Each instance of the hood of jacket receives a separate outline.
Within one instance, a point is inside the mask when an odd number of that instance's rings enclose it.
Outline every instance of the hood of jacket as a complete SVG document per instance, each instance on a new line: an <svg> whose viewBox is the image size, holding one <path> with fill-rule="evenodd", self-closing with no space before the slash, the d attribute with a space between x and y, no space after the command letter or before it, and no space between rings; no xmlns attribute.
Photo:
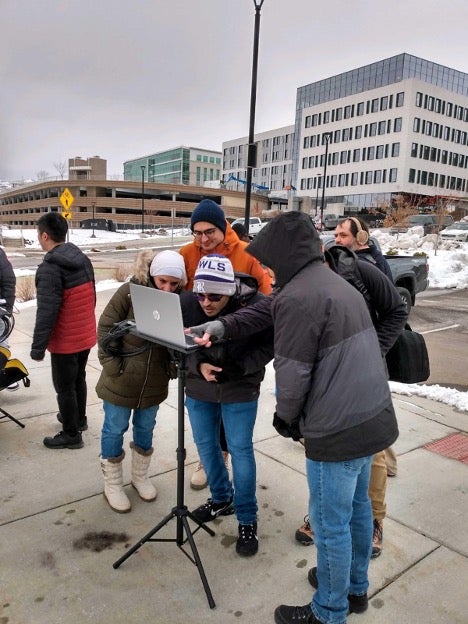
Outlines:
<svg viewBox="0 0 468 624"><path fill-rule="evenodd" d="M321 241L310 217L304 213L296 211L290 211L277 216L264 227L247 247L246 251L255 257L263 264L274 271L276 287L282 288L297 273L309 263L323 260Z"/></svg>
<svg viewBox="0 0 468 624"><path fill-rule="evenodd" d="M133 275L130 281L145 286L154 286L154 283L150 276L150 269L151 263L155 255L155 251L151 250L141 250L137 255L134 264L133 271Z"/></svg>
<svg viewBox="0 0 468 624"><path fill-rule="evenodd" d="M79 247L72 243L63 243L54 247L49 251L48 251L44 257L44 262L57 265L65 269L74 270L78 269L84 266L87 261L87 256L83 254L82 250Z"/></svg>
<svg viewBox="0 0 468 624"><path fill-rule="evenodd" d="M358 259L355 253L347 247L333 244L334 245L328 247L325 252L325 260L333 271L348 281L352 282L356 275L356 267Z"/></svg>

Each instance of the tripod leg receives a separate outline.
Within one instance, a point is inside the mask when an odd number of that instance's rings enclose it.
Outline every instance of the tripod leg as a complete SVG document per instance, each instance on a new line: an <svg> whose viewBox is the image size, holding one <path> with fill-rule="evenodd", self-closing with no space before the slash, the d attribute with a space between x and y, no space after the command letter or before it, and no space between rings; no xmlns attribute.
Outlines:
<svg viewBox="0 0 468 624"><path fill-rule="evenodd" d="M22 428L25 428L25 425L15 418L10 414L1 408L0 409L0 413L1 413L6 417L10 419ZM1 415L0 418L2 417Z"/></svg>
<svg viewBox="0 0 468 624"><path fill-rule="evenodd" d="M194 559L196 563L203 586L204 587L208 602L211 609L215 608L215 604L204 570L190 527L186 516L184 515L181 517L181 521L185 530L189 544L191 548ZM209 532L213 532L210 529ZM204 529L203 525L201 525Z"/></svg>
<svg viewBox="0 0 468 624"><path fill-rule="evenodd" d="M150 540L152 536L164 526L176 515L174 508L170 513L166 515L161 522L148 533L143 537L132 547L119 559L113 564L113 568L116 569L127 559L141 547L145 543Z"/></svg>

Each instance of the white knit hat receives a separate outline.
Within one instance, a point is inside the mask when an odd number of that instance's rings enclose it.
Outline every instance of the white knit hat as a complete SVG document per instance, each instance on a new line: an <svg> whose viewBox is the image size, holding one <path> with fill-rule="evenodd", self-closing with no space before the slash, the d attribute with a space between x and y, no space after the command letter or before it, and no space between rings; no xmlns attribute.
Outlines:
<svg viewBox="0 0 468 624"><path fill-rule="evenodd" d="M150 266L150 276L154 277L162 275L169 276L179 279L184 285L187 281L185 266L183 257L179 253L172 250L165 250L158 253L153 259Z"/></svg>
<svg viewBox="0 0 468 624"><path fill-rule="evenodd" d="M234 271L231 262L227 257L217 254L208 254L200 259L195 273L194 280L193 292L197 293L218 294L232 296L236 291L236 286L234 276Z"/></svg>

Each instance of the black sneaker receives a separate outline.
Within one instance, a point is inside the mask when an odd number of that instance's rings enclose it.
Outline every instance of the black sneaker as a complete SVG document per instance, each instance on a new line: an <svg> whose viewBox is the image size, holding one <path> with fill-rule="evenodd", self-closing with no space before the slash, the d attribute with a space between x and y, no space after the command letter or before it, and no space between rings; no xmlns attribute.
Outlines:
<svg viewBox="0 0 468 624"><path fill-rule="evenodd" d="M315 616L312 611L310 604L302 606L293 606L281 605L275 609L274 616L276 624L323 624Z"/></svg>
<svg viewBox="0 0 468 624"><path fill-rule="evenodd" d="M79 424L78 429L79 432L82 432L88 430L87 418L86 420L86 417L83 424ZM59 423L63 424L63 420L61 414L57 412L56 416Z"/></svg>
<svg viewBox="0 0 468 624"><path fill-rule="evenodd" d="M228 502L214 503L210 497L206 503L193 510L191 513L199 522L204 523L214 520L219 516L227 516L234 513L232 498Z"/></svg>
<svg viewBox="0 0 468 624"><path fill-rule="evenodd" d="M258 550L257 525L256 522L251 524L239 524L238 530L239 534L236 545L236 553L242 556L252 556L256 554Z"/></svg>
<svg viewBox="0 0 468 624"><path fill-rule="evenodd" d="M349 609L349 613L362 613L366 611L368 607L368 599L367 594L359 595L348 594ZM316 589L318 588L317 567L312 567L308 573L308 579L310 584Z"/></svg>
<svg viewBox="0 0 468 624"><path fill-rule="evenodd" d="M81 433L79 433L75 436L70 436L61 431L53 437L48 437L44 438L43 442L46 447L52 449L81 449L84 445L82 438Z"/></svg>

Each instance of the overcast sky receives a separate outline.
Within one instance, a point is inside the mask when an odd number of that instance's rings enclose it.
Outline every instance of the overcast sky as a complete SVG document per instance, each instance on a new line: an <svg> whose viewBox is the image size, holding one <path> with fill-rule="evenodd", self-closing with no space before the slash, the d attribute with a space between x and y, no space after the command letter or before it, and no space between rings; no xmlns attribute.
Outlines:
<svg viewBox="0 0 468 624"><path fill-rule="evenodd" d="M34 179L41 170L58 176L54 163L67 162L69 157L98 155L108 160L108 177L123 173L123 161L181 145L221 150L222 142L248 135L255 7L253 0L0 0L0 180ZM256 119L256 133L294 123L296 87L404 52L468 72L467 36L468 0L347 0L265 0L261 12Z"/></svg>

